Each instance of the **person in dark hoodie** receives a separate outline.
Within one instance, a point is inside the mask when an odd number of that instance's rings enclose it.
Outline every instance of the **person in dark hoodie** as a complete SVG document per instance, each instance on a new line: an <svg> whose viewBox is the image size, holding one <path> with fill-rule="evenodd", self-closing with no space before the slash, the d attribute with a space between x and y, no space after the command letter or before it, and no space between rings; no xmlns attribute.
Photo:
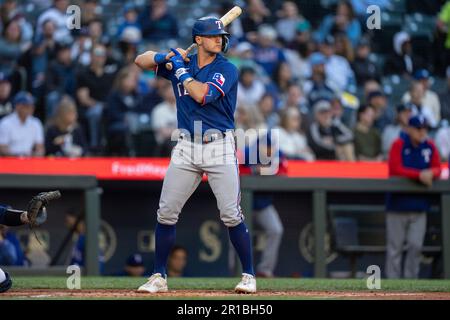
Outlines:
<svg viewBox="0 0 450 320"><path fill-rule="evenodd" d="M407 250L404 264L403 277L408 278L418 278L420 268L421 252L426 231L427 212L432 204L426 195L394 193L388 193L386 199L386 233L387 237L386 276L390 278L402 278L402 272L401 268L404 244L406 242ZM408 127L392 145L389 156L389 175L409 178L418 181L427 186L432 186L433 180L439 178L441 171L439 153L433 142L427 138L427 123L424 115L416 115L409 119Z"/></svg>

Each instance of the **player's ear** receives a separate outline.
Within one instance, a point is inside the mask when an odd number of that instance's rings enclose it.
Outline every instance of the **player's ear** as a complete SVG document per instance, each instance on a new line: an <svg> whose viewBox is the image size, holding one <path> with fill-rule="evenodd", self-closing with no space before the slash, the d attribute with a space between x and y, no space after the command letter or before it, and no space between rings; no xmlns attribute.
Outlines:
<svg viewBox="0 0 450 320"><path fill-rule="evenodd" d="M194 39L198 46L199 44L199 47L202 43L202 38L199 36L195 36L195 39Z"/></svg>

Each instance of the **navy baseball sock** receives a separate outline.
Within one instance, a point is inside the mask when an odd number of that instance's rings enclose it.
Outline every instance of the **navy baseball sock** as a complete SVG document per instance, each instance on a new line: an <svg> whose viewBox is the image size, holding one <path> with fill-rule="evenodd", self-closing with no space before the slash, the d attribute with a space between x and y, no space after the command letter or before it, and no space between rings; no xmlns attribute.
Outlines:
<svg viewBox="0 0 450 320"><path fill-rule="evenodd" d="M250 235L246 226L244 222L243 222L238 225L234 227L228 227L229 232L229 236L232 243L234 247L237 252L241 262L243 270L243 273L254 275L252 256L252 249Z"/></svg>
<svg viewBox="0 0 450 320"><path fill-rule="evenodd" d="M176 233L176 225L165 225L158 222L156 226L155 235L155 260L154 273L159 273L163 276L167 275L166 274L166 267L168 258L170 251L175 243Z"/></svg>

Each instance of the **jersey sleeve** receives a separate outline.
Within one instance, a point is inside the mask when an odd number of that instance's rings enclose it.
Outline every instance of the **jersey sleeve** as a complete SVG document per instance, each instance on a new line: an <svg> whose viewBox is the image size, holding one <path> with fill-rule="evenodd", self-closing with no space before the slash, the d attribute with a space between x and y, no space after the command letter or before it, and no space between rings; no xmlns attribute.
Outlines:
<svg viewBox="0 0 450 320"><path fill-rule="evenodd" d="M235 66L230 63L225 63L217 66L216 70L210 74L205 82L208 86L208 89L205 93L202 105L212 102L223 97L229 93L233 87L237 84L238 78L238 72Z"/></svg>
<svg viewBox="0 0 450 320"><path fill-rule="evenodd" d="M441 166L439 152L435 144L430 139L429 143L432 149L432 156L430 169L433 171L433 175L435 179L439 178L441 174Z"/></svg>
<svg viewBox="0 0 450 320"><path fill-rule="evenodd" d="M419 179L420 173L419 169L408 168L403 165L402 156L403 141L399 137L393 144L390 151L389 156L388 164L389 168L389 172L391 176L401 176L410 178L415 179Z"/></svg>

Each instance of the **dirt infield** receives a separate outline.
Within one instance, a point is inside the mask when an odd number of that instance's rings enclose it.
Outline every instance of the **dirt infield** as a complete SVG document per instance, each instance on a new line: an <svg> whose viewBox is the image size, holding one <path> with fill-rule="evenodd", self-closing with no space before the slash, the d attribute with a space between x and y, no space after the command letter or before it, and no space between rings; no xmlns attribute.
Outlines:
<svg viewBox="0 0 450 320"><path fill-rule="evenodd" d="M12 290L6 293L0 295L0 299L67 299L134 299L157 298L165 299L214 298L220 298L237 299L249 297L257 297L275 299L279 298L304 299L351 299L374 300L450 300L450 292L388 292L378 291L356 292L334 291L260 291L256 294L248 295L240 295L229 291L221 290L172 290L166 293L161 293L152 295L124 289L118 290L72 290L50 289L34 289L32 290Z"/></svg>

